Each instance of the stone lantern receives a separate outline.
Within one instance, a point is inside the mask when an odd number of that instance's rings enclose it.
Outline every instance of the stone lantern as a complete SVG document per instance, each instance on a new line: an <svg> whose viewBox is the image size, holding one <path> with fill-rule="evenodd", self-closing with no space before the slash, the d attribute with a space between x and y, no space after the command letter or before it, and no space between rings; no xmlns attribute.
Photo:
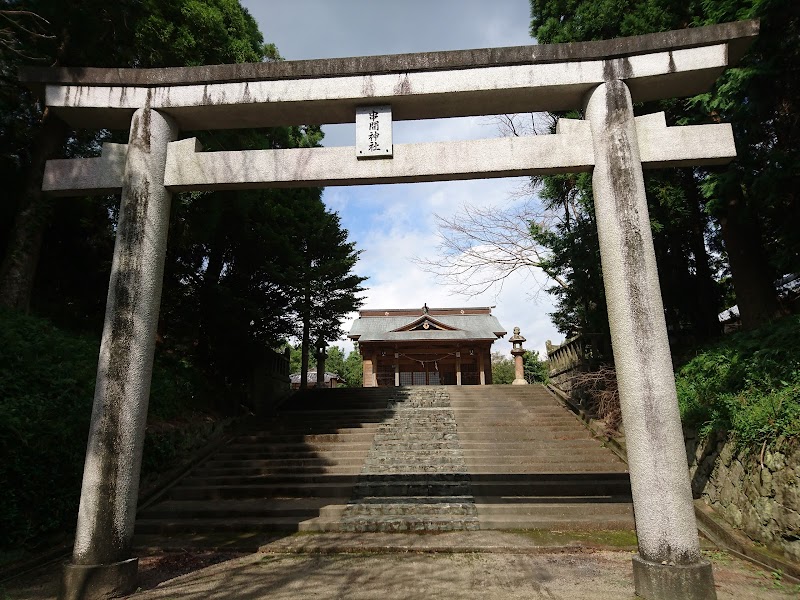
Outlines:
<svg viewBox="0 0 800 600"><path fill-rule="evenodd" d="M522 345L527 339L520 335L520 327L515 327L513 331L513 335L509 340L512 344L512 348L511 353L514 357L515 363L515 378L511 385L526 385L528 384L524 377L523 355L524 355L526 351Z"/></svg>
<svg viewBox="0 0 800 600"><path fill-rule="evenodd" d="M324 338L320 337L317 341L316 346L317 372L316 388L322 388L325 386L325 363L327 356L326 348L328 345Z"/></svg>

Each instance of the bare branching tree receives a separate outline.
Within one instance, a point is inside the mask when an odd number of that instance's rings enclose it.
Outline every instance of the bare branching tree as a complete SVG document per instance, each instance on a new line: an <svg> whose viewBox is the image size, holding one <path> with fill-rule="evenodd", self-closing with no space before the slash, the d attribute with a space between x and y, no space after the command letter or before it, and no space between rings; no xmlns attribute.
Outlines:
<svg viewBox="0 0 800 600"><path fill-rule="evenodd" d="M0 48L23 59L36 61L47 60L43 57L29 55L24 46L23 40L52 39L56 38L49 33L47 28L50 24L47 20L34 12L23 10L6 10L0 10Z"/></svg>
<svg viewBox="0 0 800 600"><path fill-rule="evenodd" d="M533 221L543 227L549 227L549 220L554 216L538 211L534 199L530 198L503 210L493 207L477 207L465 204L462 210L451 216L436 215L440 239L438 256L434 258L415 257L414 261L426 271L436 274L442 282L453 287L455 293L471 296L480 294L494 287L502 288L503 282L512 273L525 270L532 271L542 267L547 250L535 242L530 233L530 225ZM559 285L565 285L564 281L554 278Z"/></svg>
<svg viewBox="0 0 800 600"><path fill-rule="evenodd" d="M440 240L437 258L416 257L414 261L425 271L435 274L443 284L452 286L454 293L470 296L478 295L492 289L501 290L504 282L512 273L541 271L558 285L566 287L566 282L546 270L547 248L535 240L531 233L532 225L544 231L552 229L556 222L569 219L571 211L577 210L576 206L547 206L538 201L535 194L540 178L533 177L525 180L513 193L506 209L494 206L480 207L464 204L462 210L452 215L436 215ZM491 118L503 136L526 136L553 132L556 118L548 113L526 114L498 115Z"/></svg>
<svg viewBox="0 0 800 600"><path fill-rule="evenodd" d="M573 397L577 397L586 408L599 419L603 421L608 433L618 432L622 421L619 393L615 369L610 366L601 366L598 370L590 372L583 372L574 377L571 386Z"/></svg>

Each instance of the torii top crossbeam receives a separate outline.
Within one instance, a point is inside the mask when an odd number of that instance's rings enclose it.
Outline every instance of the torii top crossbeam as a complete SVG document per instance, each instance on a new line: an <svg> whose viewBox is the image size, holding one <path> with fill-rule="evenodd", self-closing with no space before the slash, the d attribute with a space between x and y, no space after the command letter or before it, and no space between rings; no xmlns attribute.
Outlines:
<svg viewBox="0 0 800 600"><path fill-rule="evenodd" d="M588 122L561 120L557 135L499 139L391 145L391 121L581 108L589 91L614 78L625 82L634 102L690 95L706 91L725 68L739 58L758 31L758 22L747 21L605 41L371 57L157 69L25 69L21 78L31 86L43 87L47 106L74 127L128 128L133 111L147 107L169 116L180 130L243 128L294 124L354 122L363 106L384 107L383 140L390 144L377 161L362 161L364 151L347 148L315 148L237 152L203 152L194 138L170 144L164 185L172 191L317 185L321 186L446 180L588 171L595 165ZM636 129L644 168L722 163L736 155L729 124L667 128L662 114L637 118ZM71 195L120 191L127 149L125 145L105 144L102 158L48 161L43 189L54 194Z"/></svg>
<svg viewBox="0 0 800 600"><path fill-rule="evenodd" d="M757 21L740 22L601 41L363 57L153 69L47 68L29 67L21 71L21 80L31 86L44 87L47 106L74 127L127 129L133 111L146 105L169 114L182 130L242 128L299 124L352 123L357 105L391 103L393 120L400 120L579 109L588 90L620 72L635 102L692 95L706 91L727 66L736 62L759 31Z"/></svg>
<svg viewBox="0 0 800 600"><path fill-rule="evenodd" d="M736 155L730 124L667 127L663 113L634 117L633 102L684 96L706 91L725 68L736 62L758 31L758 22L742 22L599 42L359 58L150 70L102 69L27 69L22 81L44 89L45 104L74 127L129 128L129 144L106 144L99 158L47 161L43 189L63 195L121 191L120 212L72 565L65 567L65 588L77 599L93 580L106 583L103 593L135 590L136 565L131 553L140 464L166 248L172 191L300 185L340 185L494 177L592 170L592 190L636 520L639 552L633 559L636 594L652 600L713 600L716 596L711 568L700 552L642 168L649 166L713 164L731 161ZM585 120L560 119L555 135L416 144L391 144L391 120L563 110L583 107ZM202 152L196 139L179 139L181 130L356 122L355 147Z"/></svg>

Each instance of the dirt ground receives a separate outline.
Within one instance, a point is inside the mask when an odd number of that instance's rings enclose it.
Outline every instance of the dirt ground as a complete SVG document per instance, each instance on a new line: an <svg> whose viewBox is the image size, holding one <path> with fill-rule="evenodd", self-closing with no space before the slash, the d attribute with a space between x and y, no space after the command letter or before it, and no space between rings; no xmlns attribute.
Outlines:
<svg viewBox="0 0 800 600"><path fill-rule="evenodd" d="M515 553L511 551L475 552L436 552L412 550L399 552L298 553L288 552L260 552L246 555L193 551L161 554L140 558L140 591L130 596L131 600L171 599L252 600L263 598L272 600L336 598L382 600L433 598L463 599L479 597L488 599L603 600L634 599L630 551L594 550L535 553ZM707 552L713 563L719 600L776 600L800 597L800 587L782 581L778 575L763 571L721 552ZM0 586L0 600L48 600L57 596L60 564L53 564Z"/></svg>

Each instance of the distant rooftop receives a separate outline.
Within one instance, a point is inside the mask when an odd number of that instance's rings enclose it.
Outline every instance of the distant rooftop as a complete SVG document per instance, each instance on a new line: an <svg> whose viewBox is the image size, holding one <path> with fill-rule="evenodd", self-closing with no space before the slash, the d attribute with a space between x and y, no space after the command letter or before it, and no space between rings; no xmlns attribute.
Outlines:
<svg viewBox="0 0 800 600"><path fill-rule="evenodd" d="M507 331L491 313L492 307L476 307L430 308L426 305L420 308L390 309L367 309L361 310L348 335L349 339L360 342L429 340L494 340L506 335Z"/></svg>

